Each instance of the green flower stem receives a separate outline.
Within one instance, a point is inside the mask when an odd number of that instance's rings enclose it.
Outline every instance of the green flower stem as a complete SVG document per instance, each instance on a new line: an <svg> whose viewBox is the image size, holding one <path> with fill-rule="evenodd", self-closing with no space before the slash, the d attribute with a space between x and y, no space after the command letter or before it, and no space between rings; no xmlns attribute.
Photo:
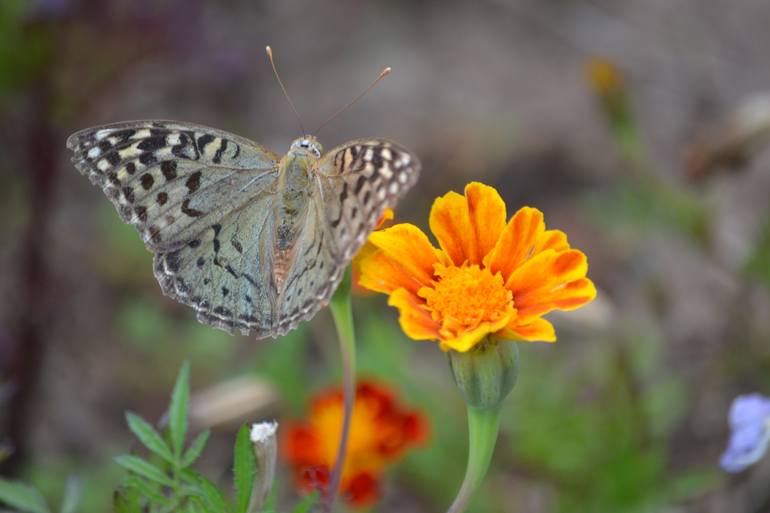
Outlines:
<svg viewBox="0 0 770 513"><path fill-rule="evenodd" d="M469 442L468 459L465 476L460 489L453 503L446 513L463 513L471 499L480 486L488 469L496 443L499 427L501 410L499 406L491 408L479 408L469 405L467 406Z"/></svg>
<svg viewBox="0 0 770 513"><path fill-rule="evenodd" d="M356 349L351 299L352 281L352 273L349 265L343 277L342 281L331 299L330 306L337 330L340 346L343 369L343 385L344 407L342 431L334 469L331 476L326 504L326 511L331 512L339 487L346 456L347 446L351 415L355 397Z"/></svg>

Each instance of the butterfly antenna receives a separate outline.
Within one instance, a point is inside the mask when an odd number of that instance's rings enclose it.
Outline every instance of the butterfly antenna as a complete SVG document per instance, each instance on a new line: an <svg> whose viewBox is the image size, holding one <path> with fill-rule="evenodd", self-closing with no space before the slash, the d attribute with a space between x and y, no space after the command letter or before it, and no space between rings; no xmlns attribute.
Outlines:
<svg viewBox="0 0 770 513"><path fill-rule="evenodd" d="M307 133L304 128L301 118L281 79L277 70L274 60L272 50L270 46L266 46L266 52L276 79L280 86L282 91L288 102L294 114L297 119L303 134Z"/></svg>
<svg viewBox="0 0 770 513"><path fill-rule="evenodd" d="M331 121L344 111L350 107L363 97L370 91L384 78L391 72L391 68L386 66L379 75L368 87L352 100L332 113L314 132L316 134Z"/></svg>

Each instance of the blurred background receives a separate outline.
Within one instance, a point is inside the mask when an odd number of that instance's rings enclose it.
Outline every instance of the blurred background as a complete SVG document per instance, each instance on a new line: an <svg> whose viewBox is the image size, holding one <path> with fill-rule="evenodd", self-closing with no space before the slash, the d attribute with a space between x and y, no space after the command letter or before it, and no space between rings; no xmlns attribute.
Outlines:
<svg viewBox="0 0 770 513"><path fill-rule="evenodd" d="M543 209L549 227L567 231L574 246L586 252L600 296L591 306L563 318L555 314L559 343L522 345L520 382L509 398L493 466L473 512L770 512L770 460L732 477L719 470L718 460L728 437L726 417L731 399L739 393L770 391L770 153L763 148L770 126L770 5L767 1L671 0L298 1L204 0L1 0L0 13L0 415L1 472L36 484L55 502L69 476L80 476L84 491L83 511L107 511L122 473L112 460L132 444L123 413L129 409L155 421L162 415L181 361L191 360L197 425L215 427L202 464L213 477L227 475L234 433L241 421L302 418L313 393L340 380L336 338L326 310L280 341L256 341L197 324L193 311L164 297L152 275L151 258L133 229L122 224L108 200L70 165L64 141L74 130L103 123L140 118L180 119L213 126L254 139L282 154L300 131L263 55L266 43L272 45L282 77L307 125L316 126L325 116L360 92L386 65L394 72L363 100L324 129L320 140L328 148L359 136L389 137L417 152L423 163L423 177L398 208L395 219L425 226L433 199L474 179L497 187L512 213L525 204ZM383 296L357 296L354 305L360 342L360 374L392 385L404 403L422 411L432 426L429 444L407 456L389 476L377 511L443 512L462 480L467 439L463 403L451 380L446 358L433 344L407 340ZM293 501L294 488L284 466L279 467L282 500Z"/></svg>

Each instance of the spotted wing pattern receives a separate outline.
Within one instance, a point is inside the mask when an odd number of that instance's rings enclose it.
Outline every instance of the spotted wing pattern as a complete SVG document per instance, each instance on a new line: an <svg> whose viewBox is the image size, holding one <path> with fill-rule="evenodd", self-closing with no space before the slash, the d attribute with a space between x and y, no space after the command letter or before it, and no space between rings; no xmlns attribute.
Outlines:
<svg viewBox="0 0 770 513"><path fill-rule="evenodd" d="M196 309L200 321L225 330L252 332L259 338L284 334L326 304L339 282L344 269L388 206L392 207L416 180L421 166L415 157L395 143L378 140L355 140L329 151L309 171L312 183L307 211L293 253L294 257L280 288L273 279L275 255L274 238L279 160L272 152L245 138L200 125L162 121L136 121L86 129L71 136L67 141L75 166L95 184L101 187L125 221L135 226L154 256L154 272L165 294Z"/></svg>
<svg viewBox="0 0 770 513"><path fill-rule="evenodd" d="M317 186L312 190L311 205L300 242L301 246L294 264L287 277L283 293L278 303L281 330L289 330L302 320L310 317L327 302L340 281L345 267L364 242L387 207L393 207L418 178L421 167L416 157L395 143L382 140L354 140L331 150L322 157L311 170L311 176Z"/></svg>
<svg viewBox="0 0 770 513"><path fill-rule="evenodd" d="M102 188L123 219L137 228L148 248L154 253L154 272L165 294L195 308L201 321L227 330L255 328L259 337L269 335L273 324L275 294L262 285L270 272L272 251L268 244L272 239L261 235L271 230L271 215L278 171L278 159L273 153L253 142L233 134L194 124L160 121L138 121L96 127L75 133L67 141L75 166L95 184Z"/></svg>
<svg viewBox="0 0 770 513"><path fill-rule="evenodd" d="M106 194L116 207L123 220L135 226L150 250L155 252L183 245L206 227L216 223L229 212L248 200L259 187L274 182L277 175L277 157L268 150L244 138L204 126L175 122L153 121L136 121L103 126L79 131L68 138L67 145L74 154L72 159L75 166Z"/></svg>

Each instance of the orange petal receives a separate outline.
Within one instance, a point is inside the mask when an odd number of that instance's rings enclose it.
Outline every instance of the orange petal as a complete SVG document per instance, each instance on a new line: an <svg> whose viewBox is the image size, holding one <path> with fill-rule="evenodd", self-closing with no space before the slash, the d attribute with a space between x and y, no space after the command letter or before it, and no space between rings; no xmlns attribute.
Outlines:
<svg viewBox="0 0 770 513"><path fill-rule="evenodd" d="M440 341L440 348L445 351L452 350L460 352L466 352L475 346L488 335L492 333L496 333L503 329L511 322L511 318L515 318L515 311L511 310L509 313L493 323L486 322L481 324L472 330L467 331L460 333L456 338L442 338Z"/></svg>
<svg viewBox="0 0 770 513"><path fill-rule="evenodd" d="M527 341L556 342L556 335L553 325L547 320L541 318L537 318L525 325L509 325L505 333L508 335L514 334L516 338ZM518 318L515 322L518 322Z"/></svg>
<svg viewBox="0 0 770 513"><path fill-rule="evenodd" d="M590 280L584 280L587 270L587 263L585 255L576 249L558 253L552 250L546 250L527 261L512 274L506 286L513 293L514 305L519 311L520 318L523 322L556 308L564 307L574 309L595 297L595 290Z"/></svg>
<svg viewBox="0 0 770 513"><path fill-rule="evenodd" d="M523 207L517 211L503 231L497 243L484 260L485 265L494 273L501 272L506 282L517 267L535 254L536 245L541 238L545 231L542 211L529 207Z"/></svg>
<svg viewBox="0 0 770 513"><path fill-rule="evenodd" d="M430 228L436 237L442 250L446 253L455 265L459 266L466 262L480 264L479 250L470 215L467 202L465 197L455 192L450 192L435 200L431 209L429 221Z"/></svg>
<svg viewBox="0 0 770 513"><path fill-rule="evenodd" d="M357 260L358 280L358 285L368 290L389 294L395 290L402 288L415 292L423 286L408 273L397 263L381 251L372 246L375 251L365 257Z"/></svg>
<svg viewBox="0 0 770 513"><path fill-rule="evenodd" d="M429 285L433 277L433 266L440 260L437 250L433 247L425 234L416 226L409 224L399 224L387 229L375 232L370 235L368 241L380 250L382 255L390 260L387 271L391 272L396 266L400 268L398 279L385 280L391 283L397 282L410 289L424 285ZM370 289L388 293L394 289L384 290L384 284L378 287L377 282L382 282L384 270L375 270L371 256L361 262L361 284ZM383 263L385 258L379 257L376 262ZM368 286L374 281L375 288Z"/></svg>
<svg viewBox="0 0 770 513"><path fill-rule="evenodd" d="M578 308L593 300L596 295L596 288L589 278L581 278L549 290L544 290L529 294L520 298L519 315L522 320L527 320L544 314L552 310L557 309L568 311Z"/></svg>
<svg viewBox="0 0 770 513"><path fill-rule="evenodd" d="M465 193L470 219L476 239L478 250L479 260L472 263L478 263L493 249L506 225L506 206L499 194L494 188L478 182L472 182L465 187Z"/></svg>
<svg viewBox="0 0 770 513"><path fill-rule="evenodd" d="M559 230L546 230L539 238L536 244L535 252L538 253L547 249L552 249L558 252L569 250L570 248L568 243L566 234Z"/></svg>
<svg viewBox="0 0 770 513"><path fill-rule="evenodd" d="M392 292L389 299L388 304L397 308L400 314L399 322L405 334L409 337L415 340L435 340L439 339L439 324L433 320L429 312L423 307L424 303L416 296L405 289L399 289Z"/></svg>

